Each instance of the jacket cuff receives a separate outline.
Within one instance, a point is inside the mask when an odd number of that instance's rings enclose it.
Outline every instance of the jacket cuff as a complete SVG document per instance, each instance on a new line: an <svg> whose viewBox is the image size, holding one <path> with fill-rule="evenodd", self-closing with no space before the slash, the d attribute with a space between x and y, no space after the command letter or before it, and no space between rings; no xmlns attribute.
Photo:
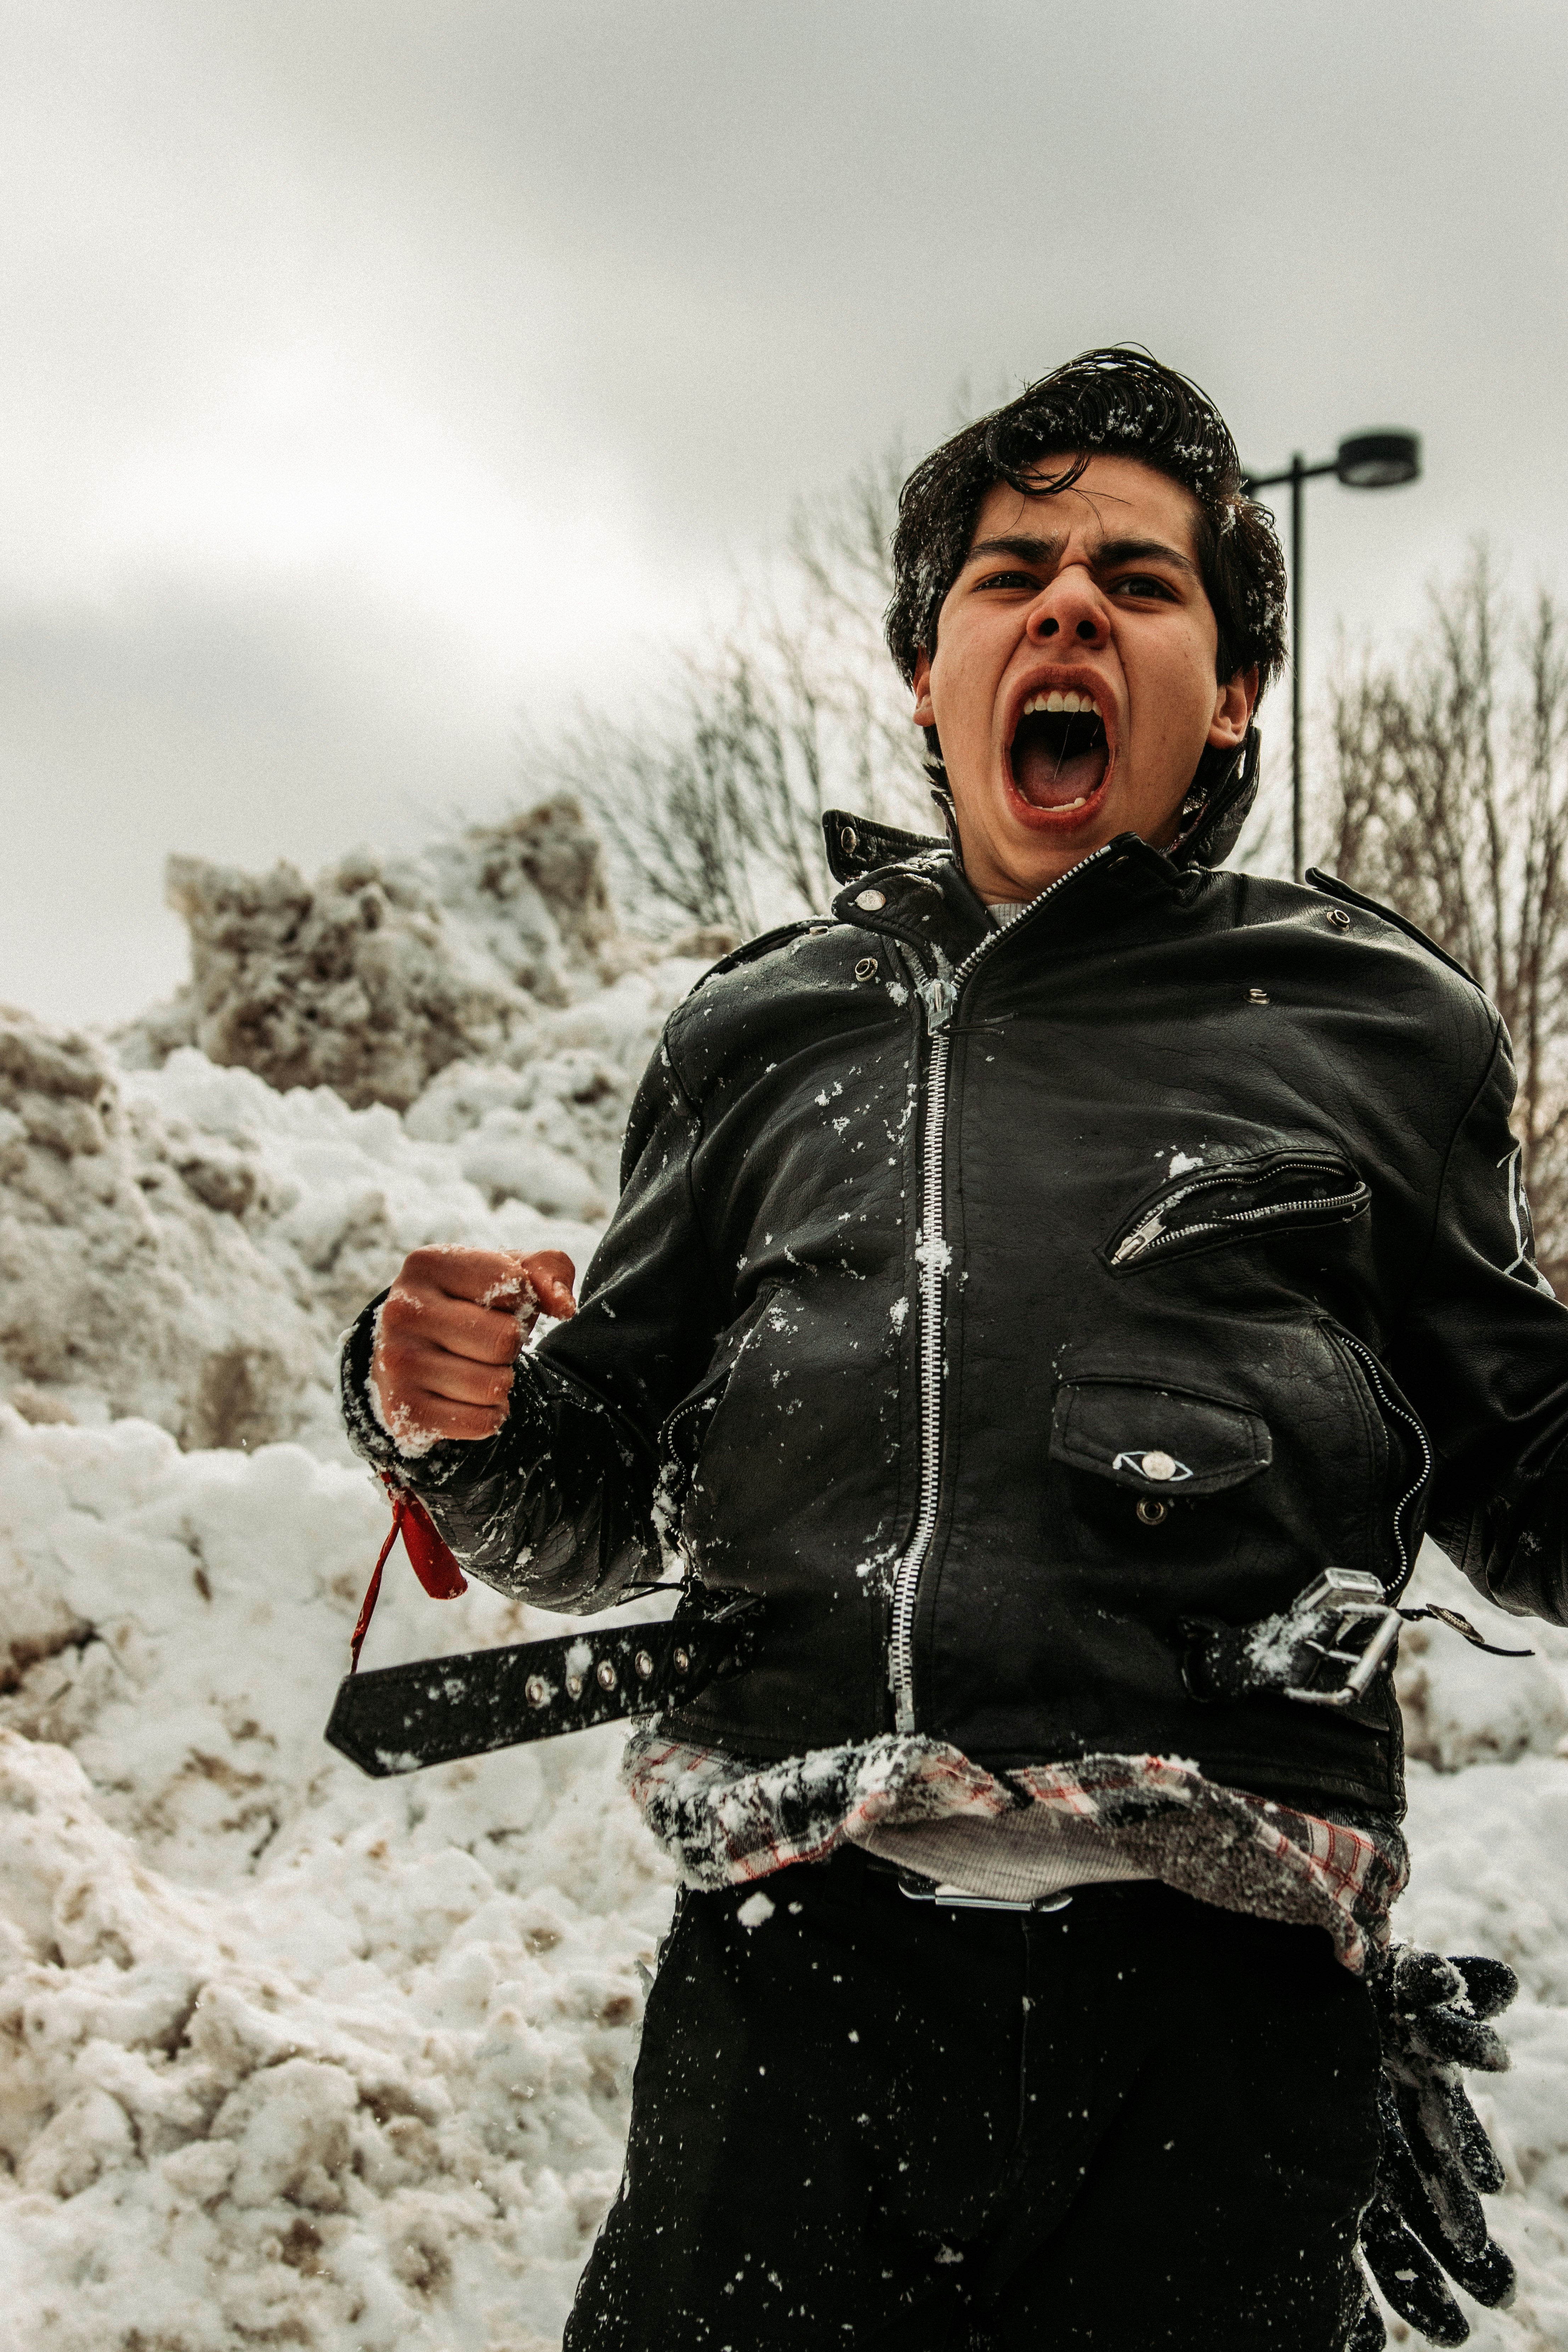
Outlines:
<svg viewBox="0 0 1568 2352"><path fill-rule="evenodd" d="M515 1464L528 1464L548 1449L548 1423L537 1370L526 1350L515 1360L513 1390L507 1420L493 1437L482 1440L436 1440L423 1450L404 1452L379 1420L370 1393L369 1376L380 1311L389 1293L385 1290L370 1302L343 1338L340 1358L340 1406L350 1443L378 1474L427 1499L454 1484L466 1484L487 1474L502 1449Z"/></svg>
<svg viewBox="0 0 1568 2352"><path fill-rule="evenodd" d="M1557 1625L1568 1624L1568 1443L1563 1442L1510 1510L1490 1515L1492 1540L1487 1549L1483 1577L1470 1577L1497 1605L1514 1615L1532 1615Z"/></svg>

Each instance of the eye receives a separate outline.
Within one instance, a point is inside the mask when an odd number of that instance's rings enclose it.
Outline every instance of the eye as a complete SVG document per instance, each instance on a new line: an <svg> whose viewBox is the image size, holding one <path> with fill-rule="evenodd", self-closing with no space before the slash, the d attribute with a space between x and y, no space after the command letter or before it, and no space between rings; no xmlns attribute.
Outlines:
<svg viewBox="0 0 1568 2352"><path fill-rule="evenodd" d="M1175 593L1167 582L1155 575L1128 574L1118 578L1113 584L1113 593L1139 598L1150 597L1166 601L1175 601Z"/></svg>
<svg viewBox="0 0 1568 2352"><path fill-rule="evenodd" d="M1017 570L987 574L974 583L977 591L982 592L1001 588L1021 588L1033 593L1039 584L1033 575Z"/></svg>

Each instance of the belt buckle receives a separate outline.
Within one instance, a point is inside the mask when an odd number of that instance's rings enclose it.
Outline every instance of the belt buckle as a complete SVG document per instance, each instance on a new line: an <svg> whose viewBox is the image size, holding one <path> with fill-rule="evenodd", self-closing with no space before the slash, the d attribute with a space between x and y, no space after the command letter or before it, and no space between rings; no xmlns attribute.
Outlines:
<svg viewBox="0 0 1568 2352"><path fill-rule="evenodd" d="M1284 1622L1297 1620L1290 1665L1299 1674L1304 1653L1316 1662L1309 1665L1310 1682L1285 1685L1282 1695L1302 1703L1338 1707L1347 1706L1364 1694L1397 1637L1402 1623L1398 1610L1388 1602L1382 1582L1370 1573L1329 1567L1295 1599ZM1313 1618L1322 1621L1322 1640L1307 1628Z"/></svg>
<svg viewBox="0 0 1568 2352"><path fill-rule="evenodd" d="M898 1881L900 1893L908 1899L945 1907L1024 1914L1043 1914L1064 1910L1072 1901L1071 1891L1032 1898L1009 1898L984 1895L953 1885L917 1879L900 1871Z"/></svg>

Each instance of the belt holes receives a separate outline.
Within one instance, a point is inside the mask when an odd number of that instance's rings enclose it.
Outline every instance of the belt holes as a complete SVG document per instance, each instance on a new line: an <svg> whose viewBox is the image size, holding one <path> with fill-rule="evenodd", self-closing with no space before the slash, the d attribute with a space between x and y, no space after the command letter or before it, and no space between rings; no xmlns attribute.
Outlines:
<svg viewBox="0 0 1568 2352"><path fill-rule="evenodd" d="M868 982L877 975L879 968L877 960L873 957L864 957L858 961L854 968L854 976L857 982Z"/></svg>
<svg viewBox="0 0 1568 2352"><path fill-rule="evenodd" d="M1139 1499L1135 1506L1136 1516L1141 1524L1150 1528L1161 1526L1170 1517L1172 1506L1164 1500L1144 1497Z"/></svg>

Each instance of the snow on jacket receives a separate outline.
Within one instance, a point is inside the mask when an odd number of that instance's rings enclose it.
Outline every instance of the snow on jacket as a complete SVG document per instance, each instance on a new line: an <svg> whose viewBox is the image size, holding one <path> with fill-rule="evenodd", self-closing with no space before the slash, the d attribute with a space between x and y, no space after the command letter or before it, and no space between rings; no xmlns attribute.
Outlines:
<svg viewBox="0 0 1568 2352"><path fill-rule="evenodd" d="M494 1439L399 1459L365 1403L374 1308L350 1336L343 1393L354 1442L422 1496L466 1569L556 1610L599 1611L672 1545L705 1585L763 1595L769 1612L761 1655L668 1720L673 1736L763 1759L918 1731L994 1770L1112 1751L1171 1757L1265 1797L1402 1807L1402 1742L1390 1672L1343 1711L1266 1694L1206 1705L1188 1695L1182 1664L1195 1622L1248 1624L1283 1608L1326 1563L1372 1571L1398 1594L1427 1520L1476 1581L1505 1607L1568 1618L1562 1524L1568 1477L1568 1316L1535 1269L1510 1114L1514 1085L1507 1032L1481 990L1403 923L1337 885L1309 887L1174 861L1129 834L1087 859L999 930L946 848L836 815L827 824L839 892L831 919L772 932L715 967L671 1017L631 1115L618 1211L585 1276L579 1314L521 1360L509 1423Z"/></svg>

